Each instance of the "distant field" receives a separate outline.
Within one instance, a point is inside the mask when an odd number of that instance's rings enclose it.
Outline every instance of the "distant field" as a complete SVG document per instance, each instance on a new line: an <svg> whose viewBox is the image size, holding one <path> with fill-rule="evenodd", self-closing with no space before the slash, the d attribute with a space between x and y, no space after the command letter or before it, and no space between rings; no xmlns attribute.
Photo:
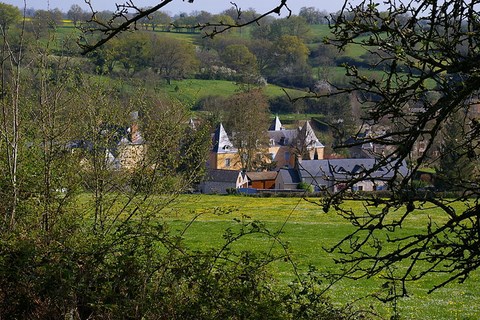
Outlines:
<svg viewBox="0 0 480 320"><path fill-rule="evenodd" d="M163 82L159 82L159 86L157 87L157 91L187 104L192 103L203 97L214 95L226 97L240 91L243 88L232 81L216 80L185 79L180 81L172 81L172 85L167 85ZM265 94L269 97L284 95L286 94L281 87L274 85L267 85L264 89ZM302 91L291 89L285 89L290 95L297 96L304 93Z"/></svg>
<svg viewBox="0 0 480 320"><path fill-rule="evenodd" d="M310 264L314 265L321 271L335 270L336 266L332 261L333 256L325 252L322 248L331 246L353 228L333 212L325 214L318 206L297 198L248 198L240 196L186 195L180 197L176 203L165 210L165 220L169 222L172 229L181 229L197 214L202 214L185 235L186 242L193 248L204 249L220 246L223 241L222 234L228 228L235 229L238 224L234 222L234 218L242 219L242 215L247 215L253 219L263 221L269 229L274 231L283 228L282 239L288 242L293 256L301 270L305 271ZM402 319L478 319L480 315L480 295L477 284L480 279L480 272L476 272L465 284L453 284L429 295L425 292L432 285L433 276L411 286L410 296L399 301L399 308ZM383 282L378 277L367 280L359 281L345 281L335 284L329 295L338 303L347 303L364 296L376 293ZM272 241L261 237L251 237L238 244L238 249L249 249L265 251L272 249ZM401 230L406 234L424 226L427 222L429 213L434 219L443 219L434 210L414 213L414 222ZM294 277L291 267L286 263L277 263L273 270L284 284ZM367 308L372 305L379 309L386 319L391 315L391 306L382 304L371 298L357 302L359 307ZM363 210L363 204L359 202L350 202L346 204L354 210ZM232 213L221 215L212 214L216 207ZM279 247L274 245L273 250L279 252Z"/></svg>

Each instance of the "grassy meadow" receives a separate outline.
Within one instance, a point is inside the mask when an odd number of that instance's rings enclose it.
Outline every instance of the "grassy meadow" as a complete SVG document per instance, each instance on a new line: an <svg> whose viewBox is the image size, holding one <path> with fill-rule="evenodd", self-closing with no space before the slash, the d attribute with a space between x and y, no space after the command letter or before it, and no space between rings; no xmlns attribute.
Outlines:
<svg viewBox="0 0 480 320"><path fill-rule="evenodd" d="M238 224L234 219L249 219L262 221L270 231L282 230L281 239L289 244L289 252L302 272L308 271L308 265L314 265L321 272L334 271L338 266L333 262L334 254L328 254L323 248L332 246L352 230L351 226L334 212L324 213L319 206L298 198L261 198L237 196L203 195L183 195L164 211L164 218L169 224L171 229L181 231L197 215L199 216L184 234L185 242L193 249L219 248L224 241L222 236L227 228L237 229ZM398 309L402 319L478 319L480 315L480 296L477 285L480 278L480 273L477 272L463 284L454 283L431 294L426 293L437 278L431 277L410 285L409 296L398 301ZM343 280L335 284L328 292L334 302L343 305L356 301L355 306L365 309L373 306L385 318L391 317L393 308L391 304L383 304L368 296L376 293L384 282L379 277L356 281ZM239 250L249 249L267 252L271 250L278 253L282 252L281 247L265 237L255 235L243 239L235 245ZM438 211L426 208L415 213L409 223L400 232L407 234L425 227L429 216L438 221L444 219ZM279 285L285 285L295 277L292 267L288 262L277 262L270 267L279 280ZM345 204L355 210L363 210L363 202L349 202Z"/></svg>

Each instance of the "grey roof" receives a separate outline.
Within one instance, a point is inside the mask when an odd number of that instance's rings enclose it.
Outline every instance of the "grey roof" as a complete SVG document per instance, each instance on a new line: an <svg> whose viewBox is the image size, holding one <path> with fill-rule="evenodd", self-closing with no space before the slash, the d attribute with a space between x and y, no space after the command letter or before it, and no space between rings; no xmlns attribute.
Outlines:
<svg viewBox="0 0 480 320"><path fill-rule="evenodd" d="M298 170L294 169L280 169L277 174L281 176L284 183L287 184L297 184L302 181L301 180L300 177L298 173Z"/></svg>
<svg viewBox="0 0 480 320"><path fill-rule="evenodd" d="M303 178L320 177L328 177L333 178L336 180L346 180L355 176L357 177L378 165L378 160L370 158L365 159L339 159L317 160L304 160L299 163L299 169L300 173ZM392 165L382 166L373 172L369 173L368 178L372 179L387 180L393 178L394 172ZM408 170L405 163L402 163L398 173L402 175L406 175Z"/></svg>
<svg viewBox="0 0 480 320"><path fill-rule="evenodd" d="M269 138L274 140L276 145L291 145L295 144L297 140L300 140L304 147L312 147L317 148L325 146L319 141L314 132L309 122L310 121L306 121L303 127L298 129L286 130L269 130L268 132Z"/></svg>
<svg viewBox="0 0 480 320"><path fill-rule="evenodd" d="M237 150L233 145L230 140L223 126L224 125L220 123L220 124L215 131L213 139L213 151L217 153L229 153L236 152Z"/></svg>
<svg viewBox="0 0 480 320"><path fill-rule="evenodd" d="M274 140L276 145L290 145L294 142L298 135L298 131L294 129L295 130L286 130L272 131L268 131L268 134L269 138Z"/></svg>
<svg viewBox="0 0 480 320"><path fill-rule="evenodd" d="M319 147L325 147L319 141L315 134L313 129L311 126L309 121L306 121L305 125L301 128L300 136L305 147L314 147L316 148Z"/></svg>
<svg viewBox="0 0 480 320"><path fill-rule="evenodd" d="M206 173L205 178L202 180L206 181L225 182L229 182L236 183L237 179L239 175L239 171L233 170L210 169L209 169Z"/></svg>

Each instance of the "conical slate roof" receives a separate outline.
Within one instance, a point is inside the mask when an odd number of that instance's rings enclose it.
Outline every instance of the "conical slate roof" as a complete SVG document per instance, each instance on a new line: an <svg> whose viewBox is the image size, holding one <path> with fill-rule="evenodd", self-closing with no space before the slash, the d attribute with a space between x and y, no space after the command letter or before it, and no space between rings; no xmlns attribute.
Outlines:
<svg viewBox="0 0 480 320"><path fill-rule="evenodd" d="M284 129L282 125L278 116L277 114L276 116L268 130L271 131L279 131Z"/></svg>
<svg viewBox="0 0 480 320"><path fill-rule="evenodd" d="M308 120L302 128L300 134L300 138L302 141L304 146L309 147L319 148L324 146L318 139L315 134L313 129L311 126L309 121Z"/></svg>
<svg viewBox="0 0 480 320"><path fill-rule="evenodd" d="M228 153L237 152L237 149L233 147L233 145L230 140L223 126L224 125L220 123L220 124L215 131L213 141L213 152L220 153Z"/></svg>

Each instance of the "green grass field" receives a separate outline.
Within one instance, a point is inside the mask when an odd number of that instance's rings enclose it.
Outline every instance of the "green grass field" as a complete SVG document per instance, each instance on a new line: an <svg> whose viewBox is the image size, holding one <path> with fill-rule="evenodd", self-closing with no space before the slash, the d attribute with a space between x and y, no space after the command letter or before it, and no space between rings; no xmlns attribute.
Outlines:
<svg viewBox="0 0 480 320"><path fill-rule="evenodd" d="M212 95L227 97L242 90L242 87L232 81L218 80L185 79L180 81L174 80L171 85L167 85L164 81L160 82L156 89L158 93L162 93L167 96L187 104L187 105L193 103L201 98ZM281 87L274 85L266 85L263 89L265 93L268 97L273 97L282 95L286 95L284 91ZM297 96L302 94L302 91L290 89L284 89L290 96Z"/></svg>
<svg viewBox="0 0 480 320"><path fill-rule="evenodd" d="M332 262L334 256L325 252L323 248L332 246L353 229L348 223L332 212L326 214L316 205L298 198L256 198L237 196L197 195L186 195L180 197L174 204L164 211L164 217L173 230L181 230L197 214L201 214L185 234L186 243L194 249L218 248L223 242L222 235L227 228L234 228L238 225L233 218L241 219L246 214L250 219L262 221L272 231L283 230L281 238L288 243L290 251L301 271L306 271L309 265L315 265L321 272L332 271L339 267ZM480 295L477 284L480 279L480 273L477 272L463 284L452 284L431 294L426 293L437 278L431 277L410 285L410 296L399 301L398 306L402 319L478 319L480 315ZM335 284L329 292L334 302L343 305L379 291L383 281L376 277L367 280L355 281L345 280ZM243 240L236 246L240 249L267 251L273 246L273 251L280 252L280 247L267 238L255 236ZM401 231L407 234L425 226L428 219L428 214L438 220L442 219L440 213L430 210L415 213L413 221ZM392 313L392 306L380 303L372 298L365 298L355 303L358 308L368 308L372 306L380 312L383 317L388 318ZM293 279L293 270L288 263L278 262L272 266L272 270L284 285ZM363 210L362 203L348 202L348 206L355 210ZM219 215L212 213L218 208L231 213Z"/></svg>

